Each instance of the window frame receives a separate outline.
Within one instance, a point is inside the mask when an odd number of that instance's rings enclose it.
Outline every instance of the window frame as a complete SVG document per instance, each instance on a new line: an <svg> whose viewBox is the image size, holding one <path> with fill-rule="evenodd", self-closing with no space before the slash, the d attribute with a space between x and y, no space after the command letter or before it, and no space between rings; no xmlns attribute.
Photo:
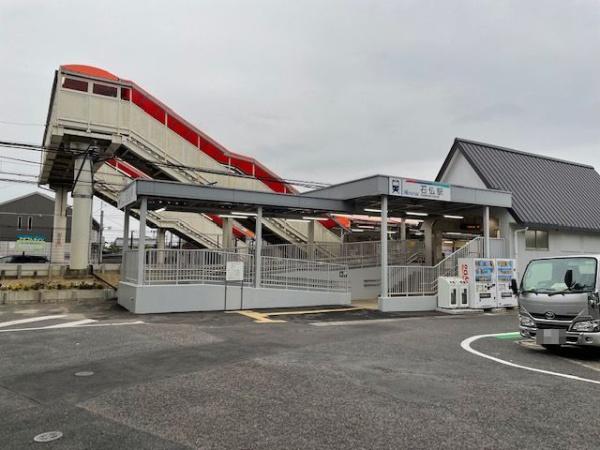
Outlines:
<svg viewBox="0 0 600 450"><path fill-rule="evenodd" d="M550 235L548 230L538 230L536 229L532 230L530 229L525 232L525 249L533 251L549 251L549 239ZM533 237L534 246L529 246L528 241L527 234L531 232L535 233ZM545 239L538 236L540 234L545 234ZM545 241L545 245L541 247L540 242Z"/></svg>
<svg viewBox="0 0 600 450"><path fill-rule="evenodd" d="M23 225L22 216L18 216L17 219L17 230L19 230L19 231L23 229L22 226Z"/></svg>

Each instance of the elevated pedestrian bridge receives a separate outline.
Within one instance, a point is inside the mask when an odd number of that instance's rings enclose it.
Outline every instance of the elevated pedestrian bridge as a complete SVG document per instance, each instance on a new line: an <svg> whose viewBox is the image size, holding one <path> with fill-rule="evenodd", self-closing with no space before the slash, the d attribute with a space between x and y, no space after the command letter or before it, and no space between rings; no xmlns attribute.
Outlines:
<svg viewBox="0 0 600 450"><path fill-rule="evenodd" d="M169 180L192 184L209 185L246 190L292 194L296 192L294 187L254 159L229 151L132 81L122 79L102 69L79 65L64 65L56 72L49 105L44 141L45 148L40 175L40 184L49 184L56 192L57 196L66 198L67 192L73 191L75 232L73 238L77 248L88 249L84 230L91 220L90 203L92 194L116 205L116 196L122 187L135 179ZM206 248L231 247L236 238L242 240L253 237L254 220L251 216L244 221L207 214L190 212L186 215L154 215L148 219L151 226L166 227L187 240ZM288 223L278 218L265 219L265 225L273 242L305 242L312 241L339 242L339 236L329 230L340 222L334 217L315 225L312 231L305 222ZM72 256L72 265L86 267L84 250ZM218 233L224 234L221 243L209 238ZM59 256L60 247L52 252ZM63 211L57 211L59 218Z"/></svg>

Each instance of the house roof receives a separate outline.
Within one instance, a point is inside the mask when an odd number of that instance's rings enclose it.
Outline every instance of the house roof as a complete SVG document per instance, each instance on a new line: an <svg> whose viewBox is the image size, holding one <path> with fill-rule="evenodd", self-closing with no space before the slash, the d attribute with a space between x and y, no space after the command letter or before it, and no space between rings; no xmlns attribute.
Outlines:
<svg viewBox="0 0 600 450"><path fill-rule="evenodd" d="M456 152L461 152L480 178L487 188L505 190L512 193L512 207L510 211L520 224L536 228L543 228L600 232L600 176L592 166L558 159L475 141L457 138L436 177L438 181L442 178Z"/></svg>
<svg viewBox="0 0 600 450"><path fill-rule="evenodd" d="M54 204L55 199L46 194L38 191L33 191L33 192L9 199L3 202L0 202L0 207L12 204L26 199L32 197L38 197L48 201L52 204ZM99 222L92 217L92 225L95 230L99 230L100 226ZM25 215L38 213L35 211L21 211ZM72 211L72 206L67 205L67 211L70 212ZM67 215L70 216L69 212Z"/></svg>

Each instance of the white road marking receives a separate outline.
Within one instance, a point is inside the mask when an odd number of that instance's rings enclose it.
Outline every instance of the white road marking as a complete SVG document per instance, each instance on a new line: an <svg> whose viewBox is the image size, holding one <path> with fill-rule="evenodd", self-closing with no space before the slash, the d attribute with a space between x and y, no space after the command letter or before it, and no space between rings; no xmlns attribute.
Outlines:
<svg viewBox="0 0 600 450"><path fill-rule="evenodd" d="M558 377L600 385L600 381L580 377L573 375L565 374L536 368L513 363L505 360L488 355L476 350L471 347L472 343L480 339L498 336L506 333L499 333L495 334L489 334L472 336L462 341L460 345L464 350L477 356L491 360L501 364L516 368Z"/></svg>
<svg viewBox="0 0 600 450"><path fill-rule="evenodd" d="M5 322L0 322L0 327L6 327L14 325L22 324L40 321L50 320L62 318L67 317L67 315L52 315L35 317L16 320Z"/></svg>
<svg viewBox="0 0 600 450"><path fill-rule="evenodd" d="M94 327L115 326L122 326L144 324L146 323L142 321L121 322L113 323L92 323L97 321L89 319L75 322L70 322L65 324L53 325L53 326L25 328L16 329L0 330L0 333L18 332L27 331L50 330L54 329L71 328L90 328Z"/></svg>

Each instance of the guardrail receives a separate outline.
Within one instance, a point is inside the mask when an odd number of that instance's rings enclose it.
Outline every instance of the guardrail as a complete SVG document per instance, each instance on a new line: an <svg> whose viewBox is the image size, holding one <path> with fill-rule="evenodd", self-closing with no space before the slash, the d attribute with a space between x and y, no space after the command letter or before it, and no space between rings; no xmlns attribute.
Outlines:
<svg viewBox="0 0 600 450"><path fill-rule="evenodd" d="M388 296L435 295L438 290L438 277L454 276L458 276L458 258L471 258L482 257L484 252L484 238L479 237L470 241L464 246L457 250L434 266L420 266L390 265L388 269ZM490 239L490 257L496 258L501 258L506 256L506 247L504 239Z"/></svg>
<svg viewBox="0 0 600 450"><path fill-rule="evenodd" d="M209 284L224 284L226 276L226 267L228 262L235 261L244 262L244 283L249 284L254 283L254 256L247 253L240 253L212 250L203 250L167 249L169 250L148 249L145 253L144 284L184 284L188 283Z"/></svg>
<svg viewBox="0 0 600 450"><path fill-rule="evenodd" d="M288 289L333 291L338 292L349 292L349 281L348 277L347 266L338 264L326 263L313 260L282 258L263 256L261 260L262 272L261 287Z"/></svg>
<svg viewBox="0 0 600 450"><path fill-rule="evenodd" d="M244 285L255 286L255 257L252 253L215 250L147 249L144 254L143 280L138 281L138 250L125 251L123 262L123 280L132 283L147 285L176 284L224 284L226 280L226 266L229 261L240 261L244 263ZM349 292L348 268L344 265L327 263L318 261L271 257L261 257L261 270L262 274L260 288L315 290L335 292Z"/></svg>
<svg viewBox="0 0 600 450"><path fill-rule="evenodd" d="M380 265L381 241L360 241L362 242L338 243L318 242L311 244L287 244L265 245L262 252L263 256L310 260L346 265L350 268L372 267ZM388 240L388 264L397 265L406 265L421 262L424 252L424 245L423 241L411 240L398 241Z"/></svg>

